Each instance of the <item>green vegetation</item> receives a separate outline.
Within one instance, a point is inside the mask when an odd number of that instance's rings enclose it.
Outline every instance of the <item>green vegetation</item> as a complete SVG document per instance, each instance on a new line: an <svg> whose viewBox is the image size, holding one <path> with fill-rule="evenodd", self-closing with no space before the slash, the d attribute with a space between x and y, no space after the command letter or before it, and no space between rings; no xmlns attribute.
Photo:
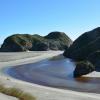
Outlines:
<svg viewBox="0 0 100 100"><path fill-rule="evenodd" d="M0 92L5 94L11 96L18 98L20 100L35 100L37 99L28 93L26 93L19 89L15 88L7 88L2 85L0 85Z"/></svg>
<svg viewBox="0 0 100 100"><path fill-rule="evenodd" d="M68 42L72 40L63 32L60 32L57 31L49 33L47 36L44 37L47 39L51 39L58 40L64 42Z"/></svg>
<svg viewBox="0 0 100 100"><path fill-rule="evenodd" d="M60 32L53 32L49 33L47 36L43 36L45 37L35 34L36 35L22 34L17 34L7 37L4 42L2 46L1 47L1 51L6 52L10 52L25 51L29 50L32 51L40 51L55 50L64 50L64 49L69 47L72 42L70 38L64 33Z"/></svg>

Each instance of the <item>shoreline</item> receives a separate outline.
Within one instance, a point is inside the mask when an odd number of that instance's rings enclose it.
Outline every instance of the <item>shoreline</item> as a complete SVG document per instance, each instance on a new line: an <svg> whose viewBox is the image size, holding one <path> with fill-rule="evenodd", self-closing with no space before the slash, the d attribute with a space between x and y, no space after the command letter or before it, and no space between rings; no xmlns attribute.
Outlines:
<svg viewBox="0 0 100 100"><path fill-rule="evenodd" d="M69 100L85 100L83 99L88 100L88 99L95 100L93 99L98 100L100 99L99 95L100 96L99 94L94 93L80 92L69 90L60 89L49 87L42 86L40 85L27 82L26 82L16 79L13 78L3 72L4 68L6 68L19 65L31 63L39 61L45 59L49 57L55 56L62 53L61 51L57 52L59 51L50 51L48 52L43 52L45 53L41 52L43 53L39 56L28 58L16 60L11 61L7 62L0 62L0 77L1 83L9 87L16 87L22 89L22 90L27 92L33 95L34 96L36 96L37 100L61 100L61 99L65 100L69 98Z"/></svg>

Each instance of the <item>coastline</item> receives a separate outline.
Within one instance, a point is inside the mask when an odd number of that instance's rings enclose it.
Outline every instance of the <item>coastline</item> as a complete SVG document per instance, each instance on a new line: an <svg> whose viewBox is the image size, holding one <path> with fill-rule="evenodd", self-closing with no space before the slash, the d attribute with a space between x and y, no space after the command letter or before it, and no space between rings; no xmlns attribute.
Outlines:
<svg viewBox="0 0 100 100"><path fill-rule="evenodd" d="M62 53L61 51L49 51L45 52L40 52L40 53L37 57L37 54L35 57L33 52L28 52L31 53L31 57L28 56L28 59L26 55L26 58L25 56L21 58L19 58L15 60L0 62L0 76L1 84L3 84L9 87L16 87L22 89L22 90L31 94L37 98L37 100L63 100L61 99L65 100L67 99L70 100L85 100L83 99L88 100L88 99L95 100L93 99L98 100L100 99L99 95L100 96L99 94L93 93L78 92L70 90L66 90L54 88L48 87L43 86L31 83L26 82L16 79L15 79L4 73L4 69L10 67L24 64L33 63L37 62L50 57L55 56ZM6 55L5 60L11 56L10 53L8 53L9 55L10 56ZM1 57L0 59L2 59ZM87 76L89 76L88 74ZM13 57L14 59L14 56Z"/></svg>

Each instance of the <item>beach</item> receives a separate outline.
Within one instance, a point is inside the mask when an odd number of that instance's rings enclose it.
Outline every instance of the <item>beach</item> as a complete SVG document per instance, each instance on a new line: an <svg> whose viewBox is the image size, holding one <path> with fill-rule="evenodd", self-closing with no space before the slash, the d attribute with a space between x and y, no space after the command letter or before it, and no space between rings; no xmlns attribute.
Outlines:
<svg viewBox="0 0 100 100"><path fill-rule="evenodd" d="M2 84L6 86L7 87L15 87L20 89L36 97L37 100L68 100L90 100L88 99L95 100L100 100L100 91L98 83L92 84L88 83L90 84L84 85L84 84L80 86L81 85L78 85L72 84L76 86L76 90L75 88L61 89L40 85L32 83L31 83L17 79L14 79L16 78L9 76L6 72L5 74L5 69L7 68L14 67L20 65L32 63L38 62L45 59L55 56L56 56L63 53L63 51L51 51L37 52L33 51L35 52L28 52L6 53L0 53L0 84ZM99 75L99 72L94 72L85 76L90 77L97 77L99 82L100 73ZM85 88L89 91L85 92L81 91L81 87L84 88ZM3 99L4 96L5 98L5 95L0 95L0 99L2 98L2 100L10 100L8 99ZM69 83L70 85L70 81L68 80L67 80L67 84ZM93 89L98 91L90 92L94 90ZM10 99L13 100L15 100L15 98ZM62 80L60 84L59 82L60 85L62 82ZM63 84L64 82L63 80Z"/></svg>

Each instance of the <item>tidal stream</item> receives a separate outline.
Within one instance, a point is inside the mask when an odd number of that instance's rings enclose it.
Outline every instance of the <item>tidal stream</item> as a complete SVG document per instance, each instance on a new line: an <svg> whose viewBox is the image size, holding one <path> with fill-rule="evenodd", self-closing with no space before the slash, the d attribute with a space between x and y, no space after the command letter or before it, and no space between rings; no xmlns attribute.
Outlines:
<svg viewBox="0 0 100 100"><path fill-rule="evenodd" d="M100 78L92 77L86 77L76 78L78 79L73 78L73 72L75 68L75 65L73 61L69 59L64 59L64 58L62 59L49 59L43 60L39 62L28 64L17 66L6 69L6 73L15 78L25 81L38 84L41 85L53 87L67 89L78 91L87 92L98 92L96 93L100 92Z"/></svg>

